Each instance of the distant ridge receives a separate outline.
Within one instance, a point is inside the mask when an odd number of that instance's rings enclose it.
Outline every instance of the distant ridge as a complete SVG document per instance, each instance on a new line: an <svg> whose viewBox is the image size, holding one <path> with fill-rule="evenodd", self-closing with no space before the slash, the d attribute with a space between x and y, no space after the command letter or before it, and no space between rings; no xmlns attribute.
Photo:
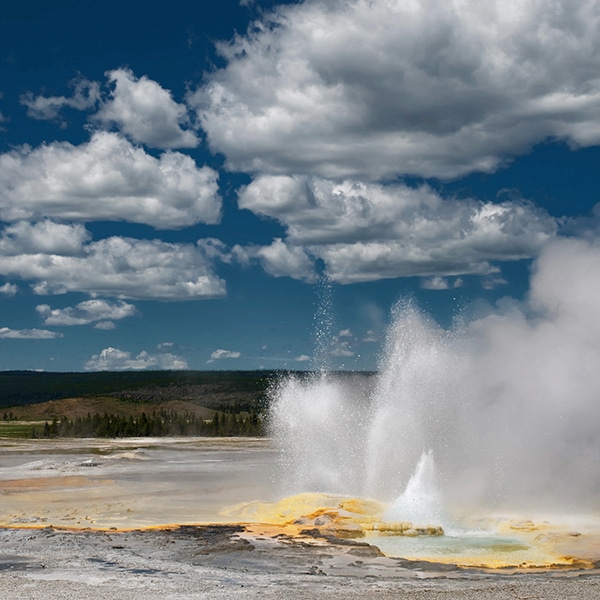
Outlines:
<svg viewBox="0 0 600 600"><path fill-rule="evenodd" d="M258 370L254 371L160 371L47 372L29 371L0 371L0 409L30 405L55 400L74 398L108 396L132 402L153 403L172 401L182 401L210 407L231 403L244 404L248 402L254 405L263 401L269 388L280 378L292 373L299 376L311 376L309 371ZM372 372L343 372L337 372L337 376L372 376Z"/></svg>
<svg viewBox="0 0 600 600"><path fill-rule="evenodd" d="M0 371L0 408L27 405L68 398L102 396L112 396L133 401L154 402L183 399L192 401L216 399L255 398L264 394L273 380L277 377L278 371L178 371L76 372Z"/></svg>
<svg viewBox="0 0 600 600"><path fill-rule="evenodd" d="M14 412L20 421L51 421L55 418L61 419L66 416L71 419L84 418L88 415L101 415L105 413L119 417L139 417L143 414L150 415L154 413L173 412L180 414L191 414L204 419L212 419L216 411L212 409L190 402L175 400L148 402L130 402L115 397L103 396L79 397L59 399L25 405L13 406L9 409ZM0 411L0 419L3 415Z"/></svg>

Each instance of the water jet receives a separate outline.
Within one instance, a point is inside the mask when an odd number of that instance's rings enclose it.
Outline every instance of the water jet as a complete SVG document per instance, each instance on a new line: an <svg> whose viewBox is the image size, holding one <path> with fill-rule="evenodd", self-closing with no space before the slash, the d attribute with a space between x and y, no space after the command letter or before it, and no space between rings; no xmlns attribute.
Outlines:
<svg viewBox="0 0 600 600"><path fill-rule="evenodd" d="M378 373L370 378L359 374L341 376L322 370L308 376L289 375L273 388L269 430L281 455L276 477L283 496L310 492L376 500L386 507L380 516L384 522L411 522L415 531L436 525L446 530L445 542L429 542L416 553L453 555L448 548L455 546L455 559L466 564L546 564L557 558L531 548L535 535L523 536L518 527L502 538L498 531L532 514L538 523L553 522L561 532L577 514L596 519L600 486L600 439L589 423L599 424L597 396L600 384L596 370L590 368L590 354L600 360L600 346L591 333L597 329L595 313L541 309L538 296L535 314L530 307L512 305L446 331L409 301L395 306ZM419 544L405 541L389 552L412 552ZM496 561L481 558L485 546L503 558ZM572 333L565 327L576 319L578 324ZM586 334L586 320L594 326ZM557 346L563 360L556 362ZM534 278L532 296L538 281Z"/></svg>

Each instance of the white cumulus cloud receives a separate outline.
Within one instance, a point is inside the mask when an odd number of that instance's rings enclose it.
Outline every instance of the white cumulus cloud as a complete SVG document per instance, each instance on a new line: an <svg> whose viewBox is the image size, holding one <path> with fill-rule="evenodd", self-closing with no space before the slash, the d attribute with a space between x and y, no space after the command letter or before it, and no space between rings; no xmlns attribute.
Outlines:
<svg viewBox="0 0 600 600"><path fill-rule="evenodd" d="M118 320L130 317L136 314L136 309L134 305L121 301L114 303L101 299L93 299L81 302L74 307L69 307L62 309L53 309L47 304L37 305L36 310L43 319L45 325L60 325L64 326L79 325L84 325L96 322L105 322L102 326L97 328L103 329L112 328L107 326L106 321Z"/></svg>
<svg viewBox="0 0 600 600"><path fill-rule="evenodd" d="M379 341L379 338L376 333L372 330L368 330L366 334L362 339L361 341L365 343L374 343Z"/></svg>
<svg viewBox="0 0 600 600"><path fill-rule="evenodd" d="M457 278L451 281L449 278L437 276L432 276L434 277L423 278L420 285L423 289L434 290L445 290L458 288L462 286L463 282L461 278Z"/></svg>
<svg viewBox="0 0 600 600"><path fill-rule="evenodd" d="M218 173L209 167L198 167L191 157L177 152L168 151L155 158L116 133L96 132L89 142L76 146L66 142L56 142L42 145L36 148L25 146L0 155L0 219L7 221L37 219L41 216L72 221L92 221L103 220L141 223L164 229L176 229L200 222L218 223L221 213L221 199L218 193Z"/></svg>
<svg viewBox="0 0 600 600"><path fill-rule="evenodd" d="M199 142L197 135L191 126L186 105L175 102L170 91L163 88L159 83L144 76L137 78L130 68L118 68L105 73L111 90L107 92L102 89L100 83L80 77L70 82L73 92L71 96L53 96L35 95L31 92L22 95L20 100L27 108L27 115L37 120L58 120L62 126L66 125L60 114L65 107L82 111L91 111L99 107L98 111L89 118L97 126L106 129L115 127L134 142L161 149L194 148L198 146Z"/></svg>
<svg viewBox="0 0 600 600"><path fill-rule="evenodd" d="M122 68L109 71L106 76L114 86L110 99L104 102L93 120L107 126L115 124L121 131L135 142L158 148L195 148L199 141L194 131L190 129L186 106L175 102L170 92L161 87L158 83L145 76L137 78L130 69Z"/></svg>
<svg viewBox="0 0 600 600"><path fill-rule="evenodd" d="M333 345L330 351L331 355L339 357L351 357L355 355L355 352L351 348L351 343L346 340L340 340L337 338L333 341Z"/></svg>
<svg viewBox="0 0 600 600"><path fill-rule="evenodd" d="M314 266L314 259L309 256L304 248L287 244L277 237L270 246L261 246L253 245L245 246L235 245L230 255L242 264L259 263L266 272L275 277L287 276L310 283L316 282L318 278Z"/></svg>
<svg viewBox="0 0 600 600"><path fill-rule="evenodd" d="M307 355L303 354L302 354L294 358L294 360L297 362L307 362L311 361L311 357Z"/></svg>
<svg viewBox="0 0 600 600"><path fill-rule="evenodd" d="M3 294L7 296L14 296L18 293L18 289L17 285L8 282L0 286L0 294Z"/></svg>
<svg viewBox="0 0 600 600"><path fill-rule="evenodd" d="M82 224L61 224L46 219L35 223L20 221L6 227L0 234L0 255L35 254L54 254L64 256L82 256L85 243L92 237Z"/></svg>
<svg viewBox="0 0 600 600"><path fill-rule="evenodd" d="M293 248L295 255L304 256L304 269L296 269L296 273L310 273L309 256L320 258L325 262L327 275L336 282L345 283L409 276L454 276L464 274L490 274L499 270L490 261L508 261L536 256L545 243L557 233L556 220L529 202L510 200L494 204L473 199L444 199L427 185L415 188L402 184L380 184L347 180L340 182L313 177L261 175L239 192L239 206L278 220L287 228L286 240L277 240L270 249ZM260 250L251 246L245 253L260 259L265 269L269 272L266 249Z"/></svg>
<svg viewBox="0 0 600 600"><path fill-rule="evenodd" d="M98 354L92 356L85 364L85 370L90 371L113 371L136 370L154 369L163 370L188 370L188 365L186 360L181 357L168 353L150 354L145 351L140 352L136 357L129 352L110 347L104 349Z"/></svg>
<svg viewBox="0 0 600 600"><path fill-rule="evenodd" d="M510 156L525 152L541 140L563 140L576 148L600 143L600 13L596 0L569 3L552 0L450 0L443 2L432 0L309 0L265 11L246 33L217 46L227 65L212 72L187 100L197 111L212 150L224 153L230 169L255 172L312 174L330 178L362 178L376 180L401 174L450 178L477 171L492 172Z"/></svg>
<svg viewBox="0 0 600 600"><path fill-rule="evenodd" d="M15 277L31 282L35 293L41 295L82 292L97 296L114 296L123 298L181 300L221 296L225 294L225 283L213 272L211 260L203 252L201 246L167 243L160 240L140 240L115 236L86 244L87 232L80 225L70 226L42 222L41 224L9 226L0 236L0 276ZM43 232L49 232L48 239L43 239Z"/></svg>
<svg viewBox="0 0 600 600"><path fill-rule="evenodd" d="M222 349L217 349L211 353L211 359L207 362L211 362L215 360L228 359L236 359L240 357L241 353L237 351L233 351Z"/></svg>

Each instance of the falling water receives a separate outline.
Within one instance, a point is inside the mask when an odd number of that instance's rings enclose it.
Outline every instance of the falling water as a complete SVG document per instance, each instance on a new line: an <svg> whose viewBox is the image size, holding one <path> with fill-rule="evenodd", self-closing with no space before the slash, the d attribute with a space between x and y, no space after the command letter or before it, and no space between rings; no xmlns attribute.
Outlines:
<svg viewBox="0 0 600 600"><path fill-rule="evenodd" d="M436 325L429 321L411 304L397 306L395 322L390 330L381 374L375 378L359 374L333 375L323 371L310 375L292 375L281 382L274 391L270 419L272 433L282 450L282 462L279 477L283 493L290 494L307 491L364 496L406 503L418 498L424 516L441 517L440 496L434 489L434 454L444 455L444 439L449 429L446 417L447 407L455 403L457 382L460 378L461 359L455 352L457 345Z"/></svg>
<svg viewBox="0 0 600 600"><path fill-rule="evenodd" d="M585 242L560 239L549 245L534 265L530 291L522 303L506 300L477 318L446 331L410 302L399 303L394 309L377 375L332 373L322 369L311 375L292 375L282 379L272 391L270 429L281 456L277 481L284 497L309 491L322 494L300 494L301 515L312 514L316 507L306 497L325 504L331 516L357 505L356 520L384 552L398 556L454 561L461 564L501 566L559 564L561 543L570 544L567 528L553 538L540 533L530 519L537 519L542 532L549 523L579 523L595 532L600 512L600 312L598 308L600 261L600 246ZM441 525L446 534L422 541L403 534L388 534L410 522L414 533L431 531L429 525ZM365 506L373 507L377 525L363 519ZM550 539L562 540L553 552L543 545ZM530 537L518 523L533 527ZM328 347L319 339L321 352Z"/></svg>
<svg viewBox="0 0 600 600"><path fill-rule="evenodd" d="M447 332L409 302L396 306L377 375L316 373L311 375L292 375L280 381L274 390L270 419L271 432L282 453L279 475L282 495L309 491L367 497L390 503L395 517L421 508L432 517L482 510L501 510L533 506L544 509L597 510L600 495L599 374L600 350L595 328L568 320L579 336L574 340L560 313L530 319L516 310L490 316Z"/></svg>

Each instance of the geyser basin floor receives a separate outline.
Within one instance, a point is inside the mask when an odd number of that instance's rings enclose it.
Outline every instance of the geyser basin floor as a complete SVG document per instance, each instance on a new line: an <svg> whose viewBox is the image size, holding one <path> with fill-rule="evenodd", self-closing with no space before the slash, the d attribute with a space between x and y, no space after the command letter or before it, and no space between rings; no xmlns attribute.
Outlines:
<svg viewBox="0 0 600 600"><path fill-rule="evenodd" d="M149 439L118 440L0 440L0 526L38 525L83 528L132 528L158 526L170 523L218 523L224 520L218 513L223 506L257 498L269 498L269 475L274 453L266 439L234 439L214 440L205 438Z"/></svg>
<svg viewBox="0 0 600 600"><path fill-rule="evenodd" d="M14 441L0 439L0 527L60 527L72 529L129 529L159 527L171 524L207 524L241 522L249 524L249 536L260 537L265 531L261 524L271 524L267 538L280 534L294 536L303 530L316 528L324 535L351 538L366 534L360 541L378 545L386 554L417 560L424 559L441 563L484 566L553 565L589 565L600 558L600 526L572 528L540 523L531 524L504 520L491 524L501 534L495 541L502 546L503 540L516 540L527 552L507 551L507 546L496 548L495 556L511 561L482 557L481 544L474 558L468 551L478 540L464 538L398 539L389 535L380 538L381 529L367 525L381 520L385 506L374 501L307 494L273 503L275 499L270 478L275 455L268 439L231 439L221 440L180 438L174 439ZM332 510L342 514L332 520ZM487 548L494 550L493 539Z"/></svg>

